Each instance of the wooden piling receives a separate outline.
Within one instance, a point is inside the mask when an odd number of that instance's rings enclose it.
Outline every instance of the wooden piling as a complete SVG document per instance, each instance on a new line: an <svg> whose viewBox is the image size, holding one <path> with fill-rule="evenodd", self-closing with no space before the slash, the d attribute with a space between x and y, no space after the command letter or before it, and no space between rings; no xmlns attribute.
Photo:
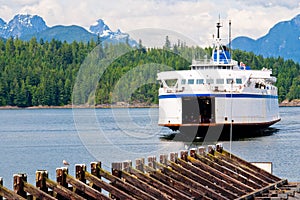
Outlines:
<svg viewBox="0 0 300 200"><path fill-rule="evenodd" d="M84 183L86 183L85 174L86 169L86 165L84 164L76 164L75 167L75 175L76 179Z"/></svg>
<svg viewBox="0 0 300 200"><path fill-rule="evenodd" d="M122 170L126 171L127 172L128 172L130 167L132 167L132 161L130 160L126 160L128 161L124 161L122 164Z"/></svg>
<svg viewBox="0 0 300 200"><path fill-rule="evenodd" d="M224 152L223 151L223 147L222 143L218 143L217 145L216 143L216 151L220 153Z"/></svg>
<svg viewBox="0 0 300 200"><path fill-rule="evenodd" d="M154 164L156 160L156 156L149 156L148 159L148 166L154 169L156 169L156 168L155 164Z"/></svg>
<svg viewBox="0 0 300 200"><path fill-rule="evenodd" d="M62 186L63 187L68 188L68 185L66 181L66 174L68 173L68 169L67 167L63 167L61 168L57 168L56 171L56 180L57 184ZM60 195L62 194L58 193L57 196L58 199L64 199L64 197Z"/></svg>
<svg viewBox="0 0 300 200"><path fill-rule="evenodd" d="M34 186L28 183L27 182L27 175L25 174L15 174L14 177L14 191L21 196L25 198L28 198L29 195L26 194L29 193L30 195L35 197L35 199L42 199L53 200L57 199L53 197L45 192Z"/></svg>
<svg viewBox="0 0 300 200"><path fill-rule="evenodd" d="M206 148L204 146L200 146L199 148L198 146L198 154L204 156L206 153Z"/></svg>
<svg viewBox="0 0 300 200"><path fill-rule="evenodd" d="M46 178L48 178L48 172L45 170L37 170L36 173L36 187L43 191L47 193L48 191L48 189L46 183Z"/></svg>
<svg viewBox="0 0 300 200"><path fill-rule="evenodd" d="M145 160L144 158L139 158L141 159L136 159L136 165L135 165L137 170L142 171L140 172L144 172L144 168Z"/></svg>
<svg viewBox="0 0 300 200"><path fill-rule="evenodd" d="M175 162L176 162L176 160L178 157L178 153L176 152L171 152L170 155L170 161Z"/></svg>
<svg viewBox="0 0 300 200"><path fill-rule="evenodd" d="M180 151L180 158L183 160L187 161L188 151L186 150L182 150L184 151Z"/></svg>
<svg viewBox="0 0 300 200"><path fill-rule="evenodd" d="M215 145L208 145L207 149L208 147L208 154L214 155L215 149Z"/></svg>
<svg viewBox="0 0 300 200"><path fill-rule="evenodd" d="M101 162L97 161L99 162L92 162L90 163L91 169L91 173L93 176L97 176L96 177L101 179L100 170L101 166Z"/></svg>
<svg viewBox="0 0 300 200"><path fill-rule="evenodd" d="M67 167L63 167L61 168L57 168L56 171L56 180L58 184L63 186L64 187L68 188L68 185L66 181L66 174L68 174L68 169Z"/></svg>
<svg viewBox="0 0 300 200"><path fill-rule="evenodd" d="M160 157L160 163L166 165L167 164L168 156L167 154L161 154Z"/></svg>
<svg viewBox="0 0 300 200"><path fill-rule="evenodd" d="M0 177L0 187L4 186L3 185L3 179L4 178ZM3 200L3 197L0 192L0 200Z"/></svg>
<svg viewBox="0 0 300 200"><path fill-rule="evenodd" d="M75 167L75 178L85 184L86 184L85 171L86 173L86 165L84 164L76 164ZM88 197L85 193L85 192L80 190L74 189L72 189L76 191L75 192L81 196L85 197L83 198L88 198Z"/></svg>
<svg viewBox="0 0 300 200"><path fill-rule="evenodd" d="M112 163L112 169L111 167L112 173L112 175L117 177L120 178L121 178L121 171L123 168L123 163L121 162L115 162L117 163ZM113 199L120 200L120 199L116 197L111 193L110 194L111 198ZM119 190L119 187L113 182L110 183L113 185L113 186L118 188Z"/></svg>
<svg viewBox="0 0 300 200"><path fill-rule="evenodd" d="M7 199L23 200L27 200L21 196L17 194L13 191L10 190L3 186L3 179L4 178L0 177L0 199L4 200L3 199L3 197Z"/></svg>
<svg viewBox="0 0 300 200"><path fill-rule="evenodd" d="M122 171L122 163L120 162L115 162L113 163L112 164L112 175L113 175L120 178L121 176L119 173L121 169Z"/></svg>
<svg viewBox="0 0 300 200"><path fill-rule="evenodd" d="M91 169L91 174L96 177L100 179L101 179L100 170L101 166L101 162L92 162L90 163ZM99 191L101 191L101 188L93 184L93 182L90 182L90 186L95 189Z"/></svg>
<svg viewBox="0 0 300 200"><path fill-rule="evenodd" d="M27 198L27 194L24 189L24 181L27 181L27 175L23 173L18 173L20 174L15 174L13 177L13 182L14 192L19 195L25 198Z"/></svg>
<svg viewBox="0 0 300 200"><path fill-rule="evenodd" d="M190 155L191 157L195 157L197 152L197 149L193 148L191 149L190 150ZM187 159L186 160L187 162Z"/></svg>

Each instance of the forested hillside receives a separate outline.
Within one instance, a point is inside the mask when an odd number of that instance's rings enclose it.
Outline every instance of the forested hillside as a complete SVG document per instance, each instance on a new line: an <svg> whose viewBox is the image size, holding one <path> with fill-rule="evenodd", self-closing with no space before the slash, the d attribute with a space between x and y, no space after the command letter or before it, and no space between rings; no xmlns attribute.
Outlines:
<svg viewBox="0 0 300 200"><path fill-rule="evenodd" d="M72 97L73 87L80 67L89 53L101 42L99 41L91 41L87 43L79 42L68 43L55 40L50 42L38 41L34 38L29 41L25 41L10 38L5 41L0 40L0 106L6 106L6 105L23 107L43 105L58 106L72 104ZM210 54L208 49L203 50L202 48L188 47L182 44L178 44L162 49L144 49L141 44L138 48L133 49L125 43L101 46L103 57L106 57L105 53L114 48L124 48L128 49L127 53L114 61L110 65L102 75L95 94L95 104L107 104L114 103L112 93L118 80L128 72L138 66L144 66L145 64L156 63L165 65L177 69L188 69L190 62L194 57L199 58ZM237 60L242 61L253 68L272 68L274 76L278 77L277 85L279 89L279 100L290 99L300 99L300 77L299 73L300 69L299 64L295 63L291 60L286 61L282 58L270 58L264 59L263 57L237 50L233 51L233 58ZM134 94L129 98L127 97L122 100L133 103L138 102L158 103L157 94L158 84L144 84L136 90ZM138 71L134 71L133 77L143 78ZM147 65L149 72L154 73L151 65ZM131 86L127 84L121 90L127 90ZM134 84L137 80L129 80Z"/></svg>

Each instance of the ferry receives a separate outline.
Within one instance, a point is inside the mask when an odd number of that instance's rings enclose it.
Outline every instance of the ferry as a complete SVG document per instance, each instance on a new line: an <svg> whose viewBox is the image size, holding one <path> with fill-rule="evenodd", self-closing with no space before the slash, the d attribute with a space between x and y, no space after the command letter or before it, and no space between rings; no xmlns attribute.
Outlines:
<svg viewBox="0 0 300 200"><path fill-rule="evenodd" d="M158 122L160 126L168 127L174 131L178 131L186 133L193 132L199 137L203 137L209 134L214 134L218 136L227 138L232 137L236 138L249 137L259 132L280 121L277 87L274 85L276 82L276 77L272 76L272 70L264 68L260 70L253 70L245 64L232 59L230 49L221 43L220 33L221 23L217 22L217 36L213 45L211 58L197 60L193 60L189 70L168 71L158 72L157 77L160 84L159 93L159 118Z"/></svg>

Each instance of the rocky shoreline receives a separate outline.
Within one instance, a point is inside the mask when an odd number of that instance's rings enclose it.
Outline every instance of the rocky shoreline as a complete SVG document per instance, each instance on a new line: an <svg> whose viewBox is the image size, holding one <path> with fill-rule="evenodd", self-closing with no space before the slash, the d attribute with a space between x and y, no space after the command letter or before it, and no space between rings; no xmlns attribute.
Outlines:
<svg viewBox="0 0 300 200"><path fill-rule="evenodd" d="M9 106L0 106L0 109L64 109L81 108L90 108L92 109L97 108L97 109L104 108L156 108L159 106L156 104L152 104L140 103L134 104L122 103L118 103L116 104L108 104L90 105L75 105L69 104L71 105L55 106L50 106L44 105L27 107Z"/></svg>
<svg viewBox="0 0 300 200"><path fill-rule="evenodd" d="M69 104L71 105L57 106L47 106L43 105L37 106L27 107L7 106L0 106L0 109L52 109L77 108L123 108L157 108L158 106L158 104L141 103L130 104L123 102L119 102L115 104L110 104L90 105L75 105ZM300 107L300 99L295 99L291 101L286 100L282 101L279 105L281 107Z"/></svg>
<svg viewBox="0 0 300 200"><path fill-rule="evenodd" d="M285 100L279 104L279 106L284 107L296 107L300 106L300 99L295 99L291 101Z"/></svg>

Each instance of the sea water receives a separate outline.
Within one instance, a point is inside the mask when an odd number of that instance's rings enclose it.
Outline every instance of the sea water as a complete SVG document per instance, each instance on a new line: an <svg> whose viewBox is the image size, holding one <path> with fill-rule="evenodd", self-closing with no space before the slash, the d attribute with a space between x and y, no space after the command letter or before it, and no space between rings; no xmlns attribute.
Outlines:
<svg viewBox="0 0 300 200"><path fill-rule="evenodd" d="M169 129L157 126L158 116L158 108L125 108L121 109L0 109L0 177L3 177L5 186L12 190L13 174L20 173L26 173L28 182L35 185L35 170L48 170L50 179L55 180L55 169L63 166L62 160L66 160L70 163L69 173L74 176L75 164L87 164L88 170L90 162L101 161L104 169L110 171L111 163L129 160L133 161L138 158L145 158L154 155L166 154L170 152L176 152L199 146L203 144L190 141L170 140L162 139L162 136L172 133ZM280 107L280 113L282 120L271 127L277 130L271 135L240 140L231 142L226 141L222 142L225 149L231 149L232 153L250 162L272 162L272 170L274 175L293 181L300 181L300 107Z"/></svg>

